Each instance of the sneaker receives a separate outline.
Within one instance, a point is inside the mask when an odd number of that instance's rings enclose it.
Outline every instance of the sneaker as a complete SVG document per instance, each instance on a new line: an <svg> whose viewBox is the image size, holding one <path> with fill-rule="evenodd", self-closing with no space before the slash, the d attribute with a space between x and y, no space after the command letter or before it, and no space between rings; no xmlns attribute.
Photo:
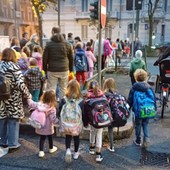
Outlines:
<svg viewBox="0 0 170 170"><path fill-rule="evenodd" d="M95 153L95 146L91 147L93 146L90 146L89 151L90 154L94 155Z"/></svg>
<svg viewBox="0 0 170 170"><path fill-rule="evenodd" d="M101 162L103 159L102 155L100 154L102 153L97 153L96 156L96 162Z"/></svg>
<svg viewBox="0 0 170 170"><path fill-rule="evenodd" d="M143 148L147 148L149 146L150 142L148 141L144 141L142 146Z"/></svg>
<svg viewBox="0 0 170 170"><path fill-rule="evenodd" d="M66 150L65 161L65 162L70 163L72 160L71 156L71 152L69 148Z"/></svg>
<svg viewBox="0 0 170 170"><path fill-rule="evenodd" d="M10 149L16 149L20 147L21 145L19 142L17 145L9 146L7 147Z"/></svg>
<svg viewBox="0 0 170 170"><path fill-rule="evenodd" d="M76 161L77 160L80 154L79 152L75 152L73 157Z"/></svg>
<svg viewBox="0 0 170 170"><path fill-rule="evenodd" d="M141 146L141 142L136 140L134 140L134 144L137 146Z"/></svg>
<svg viewBox="0 0 170 170"><path fill-rule="evenodd" d="M109 146L108 149L110 152L115 152L114 146L112 147Z"/></svg>
<svg viewBox="0 0 170 170"><path fill-rule="evenodd" d="M45 156L45 155L44 151L39 151L38 157L39 156L41 158Z"/></svg>
<svg viewBox="0 0 170 170"><path fill-rule="evenodd" d="M9 150L6 146L6 148L0 147L0 157L1 157L5 155L9 152Z"/></svg>
<svg viewBox="0 0 170 170"><path fill-rule="evenodd" d="M57 151L58 148L54 146L53 147L52 149L49 149L49 153L53 153Z"/></svg>

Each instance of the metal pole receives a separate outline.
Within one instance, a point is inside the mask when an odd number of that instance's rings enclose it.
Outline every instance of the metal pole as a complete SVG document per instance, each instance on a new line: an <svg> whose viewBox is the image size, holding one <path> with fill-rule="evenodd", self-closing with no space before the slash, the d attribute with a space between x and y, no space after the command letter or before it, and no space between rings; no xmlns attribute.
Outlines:
<svg viewBox="0 0 170 170"><path fill-rule="evenodd" d="M58 25L60 28L60 0L58 0Z"/></svg>
<svg viewBox="0 0 170 170"><path fill-rule="evenodd" d="M135 22L134 24L135 18L135 0L133 0L133 18L132 31L132 51L131 55L132 53L132 59L134 56L134 26Z"/></svg>
<svg viewBox="0 0 170 170"><path fill-rule="evenodd" d="M101 24L101 0L99 0L99 5L98 10L99 8L98 22L99 20L98 27L99 33L98 40L99 44L98 42L98 81L100 88L101 86L101 57L102 59L101 50L101 41L102 37L101 33L102 35Z"/></svg>

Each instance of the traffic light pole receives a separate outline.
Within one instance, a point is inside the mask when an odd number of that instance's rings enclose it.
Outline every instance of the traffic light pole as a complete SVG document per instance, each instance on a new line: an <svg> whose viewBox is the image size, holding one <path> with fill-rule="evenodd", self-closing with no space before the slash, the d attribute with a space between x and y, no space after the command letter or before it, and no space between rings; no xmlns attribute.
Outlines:
<svg viewBox="0 0 170 170"><path fill-rule="evenodd" d="M135 46L134 41L135 41L134 36L135 35L134 32L134 28L135 22L134 24L135 20L135 0L133 0L133 8L132 6L133 12L133 18L132 31L132 50L131 55L132 53L132 60L134 56L134 44Z"/></svg>
<svg viewBox="0 0 170 170"><path fill-rule="evenodd" d="M101 64L102 60L101 49L102 33L101 24L101 18L100 20L101 16L101 0L99 0L98 7L99 5L98 10L99 8L98 17L99 15L98 19L99 18L98 22L99 20L98 25L98 29L99 33L98 36L99 34L98 39L98 43L99 41L98 46L98 81L100 88L102 84L101 81Z"/></svg>

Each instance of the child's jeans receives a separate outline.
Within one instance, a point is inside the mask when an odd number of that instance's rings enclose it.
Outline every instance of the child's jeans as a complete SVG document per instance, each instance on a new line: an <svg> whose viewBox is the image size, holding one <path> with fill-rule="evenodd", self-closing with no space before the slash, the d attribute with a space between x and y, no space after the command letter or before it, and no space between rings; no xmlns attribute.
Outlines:
<svg viewBox="0 0 170 170"><path fill-rule="evenodd" d="M97 129L92 126L90 128L90 144L95 144L96 142L96 145L95 146L99 148L102 148L102 136L103 128Z"/></svg>
<svg viewBox="0 0 170 170"><path fill-rule="evenodd" d="M135 117L135 128L136 140L137 142L141 142L141 127L143 130L143 142L147 142L149 140L148 127L149 119L147 118L143 119Z"/></svg>

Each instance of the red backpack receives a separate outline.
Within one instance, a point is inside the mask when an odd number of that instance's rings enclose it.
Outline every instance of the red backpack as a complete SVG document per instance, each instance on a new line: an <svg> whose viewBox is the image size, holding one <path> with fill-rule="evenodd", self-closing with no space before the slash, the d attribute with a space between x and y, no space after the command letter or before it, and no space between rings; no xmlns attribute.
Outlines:
<svg viewBox="0 0 170 170"><path fill-rule="evenodd" d="M110 40L105 40L104 43L104 56L108 56L111 55L112 51L113 50L109 41Z"/></svg>

